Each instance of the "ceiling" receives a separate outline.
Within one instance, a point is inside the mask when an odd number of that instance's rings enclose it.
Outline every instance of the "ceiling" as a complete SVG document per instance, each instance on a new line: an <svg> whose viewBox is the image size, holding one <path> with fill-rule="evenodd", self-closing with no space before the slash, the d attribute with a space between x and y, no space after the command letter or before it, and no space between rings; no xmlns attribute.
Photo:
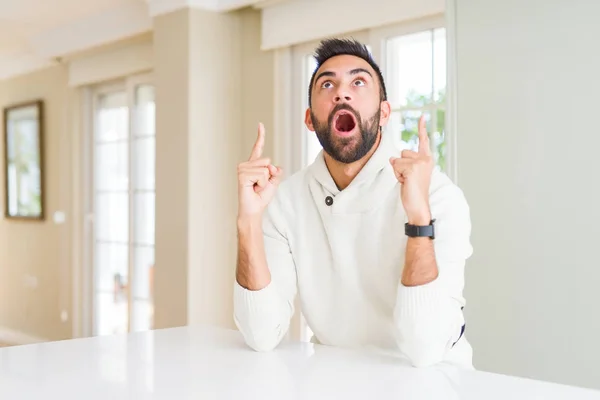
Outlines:
<svg viewBox="0 0 600 400"><path fill-rule="evenodd" d="M184 7L192 7L209 9L215 11L228 11L264 2L266 0L0 0L0 79L5 79L55 64L60 57L146 32L152 30L152 16Z"/></svg>

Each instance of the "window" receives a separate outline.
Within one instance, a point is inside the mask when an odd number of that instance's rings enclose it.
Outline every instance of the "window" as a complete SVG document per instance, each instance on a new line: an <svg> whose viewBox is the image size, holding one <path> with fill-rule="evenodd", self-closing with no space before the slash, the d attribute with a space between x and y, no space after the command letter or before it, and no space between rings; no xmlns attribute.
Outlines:
<svg viewBox="0 0 600 400"><path fill-rule="evenodd" d="M155 113L154 88L146 79L136 78L114 85L95 88L93 96L93 125L91 142L91 203L89 207L94 227L90 228L92 281L92 331L94 335L104 335L151 329L153 319L152 284L154 263L155 171Z"/></svg>
<svg viewBox="0 0 600 400"><path fill-rule="evenodd" d="M399 148L415 149L418 143L418 120L423 113L426 118L430 140L437 167L445 172L447 163L447 155L445 120L446 98L446 37L442 19L437 18L417 24L396 26L348 35L367 44L383 71L388 93L388 97L392 107L392 115L385 131L397 137ZM314 133L307 130L304 124L304 111L308 105L308 97L307 90L312 73L317 65L311 54L319 42L314 42L294 48L294 62L299 71L293 76L302 82L296 88L294 113L301 112L302 119L295 122L303 142L298 147L302 149L301 168L313 162L321 147Z"/></svg>
<svg viewBox="0 0 600 400"><path fill-rule="evenodd" d="M428 131L432 148L437 167L442 170L446 170L445 112L446 90L446 44L444 27L420 32L392 37L386 40L384 49L386 62L385 69L389 100L392 107L392 114L387 130L400 140L400 145L404 148L416 149L418 142L418 121L422 113L426 116Z"/></svg>
<svg viewBox="0 0 600 400"><path fill-rule="evenodd" d="M304 125L305 137L306 143L303 156L303 165L305 166L310 164L314 161L318 154L323 149L315 133L310 131ZM304 73L305 73L303 81L305 90L304 91L304 97L303 102L306 109L308 106L308 86L309 86L311 77L317 65L316 59L312 56L304 56Z"/></svg>
<svg viewBox="0 0 600 400"><path fill-rule="evenodd" d="M367 44L375 59L382 69L388 92L388 97L392 107L392 115L384 132L395 136L399 148L416 150L418 143L418 121L421 115L425 115L432 148L437 168L447 172L448 163L447 140L445 125L446 95L446 37L443 17L420 21L413 24L405 24L354 33L346 35ZM316 62L312 54L319 42L313 42L293 47L292 61L294 66L292 98L294 134L290 141L293 151L301 151L293 157L301 161L300 165L294 165L295 169L304 168L313 162L322 148L315 135L306 128L304 122L304 113L308 105L308 87ZM313 335L300 312L301 340L309 340Z"/></svg>

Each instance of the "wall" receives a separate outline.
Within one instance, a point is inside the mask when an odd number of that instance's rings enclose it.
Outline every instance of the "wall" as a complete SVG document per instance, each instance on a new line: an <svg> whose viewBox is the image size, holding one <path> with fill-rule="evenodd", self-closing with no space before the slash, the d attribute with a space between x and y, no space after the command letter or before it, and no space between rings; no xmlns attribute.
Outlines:
<svg viewBox="0 0 600 400"><path fill-rule="evenodd" d="M189 11L181 10L154 19L154 83L156 90L156 215L155 223L156 243L154 289L154 327L159 328L187 325L188 233L188 184L188 146L189 110Z"/></svg>
<svg viewBox="0 0 600 400"><path fill-rule="evenodd" d="M273 136L273 54L260 51L260 11L246 9L235 13L223 14L199 10L180 10L156 17L154 27L155 82L157 90L157 188L155 300L155 326L160 328L193 324L209 324L233 328L232 294L236 257L236 236L237 196L236 165L247 157L256 138L258 121L264 121L269 134ZM265 147L265 154L272 153L274 140L270 136Z"/></svg>
<svg viewBox="0 0 600 400"><path fill-rule="evenodd" d="M264 152L265 156L274 157L274 136L287 134L287 132L275 132L273 123L274 117L274 94L275 88L274 83L274 51L260 51L261 37L261 11L250 9L240 11L241 19L241 35L242 43L241 78L242 100L241 159L246 160L249 156L257 136L258 121L265 123L266 137Z"/></svg>
<svg viewBox="0 0 600 400"><path fill-rule="evenodd" d="M83 207L81 191L86 183L82 181L81 168L82 101L76 84L91 84L147 69L147 61L130 63L131 53L140 54L139 48L146 49L151 43L147 34L136 37L64 57L64 64L0 82L0 107L40 98L45 101L45 131L44 142L46 221L40 222L9 221L4 218L4 173L0 174L0 197L2 217L0 221L0 341L18 343L64 339L81 336L83 263L82 253L83 235L72 233L81 231ZM53 222L54 211L63 211L67 217L65 223L58 225ZM86 61L100 58L103 64L94 63ZM104 68L113 58L112 68ZM0 141L0 154L3 154L3 141ZM66 321L61 319L64 310Z"/></svg>
<svg viewBox="0 0 600 400"><path fill-rule="evenodd" d="M600 28L596 18L600 13L600 2L582 1L575 7L567 2L504 0L457 0L458 126L458 183L464 190L472 208L474 256L468 263L466 289L467 334L473 345L476 368L577 385L600 388L600 369L597 364L600 353L599 282L598 241L600 236L600 180L594 175L598 169L599 128L595 125L599 85L600 53L596 51Z"/></svg>
<svg viewBox="0 0 600 400"><path fill-rule="evenodd" d="M235 168L238 162L247 157L255 140L257 121L264 121L268 133L265 154L272 155L274 142L273 119L273 53L260 51L260 14L258 10L247 9L226 15L195 10L182 10L155 19L154 28L161 33L151 38L143 36L66 57L67 66L55 67L0 83L0 106L39 97L46 99L46 121L47 221L40 223L9 222L0 219L0 338L16 333L15 341L63 339L81 335L79 327L72 328L72 317L81 318L83 302L80 284L82 263L81 251L73 248L83 245L80 237L70 233L81 229L81 176L78 172L80 138L75 132L81 132L78 90L68 86L93 83L108 74L90 61L101 57L105 66L124 64L121 59L111 65L109 57L152 43L157 91L157 216L156 327L162 327L209 321L232 328L231 294L235 265L235 222L237 199ZM207 237L206 213L201 210L216 210L213 217L225 221L218 247L210 253L191 238ZM221 29L222 44L230 43L226 52L212 40L206 40L215 29ZM66 211L67 223L56 226L50 218L55 210ZM26 276L37 277L38 288L25 287ZM207 197L206 183L214 178L214 188ZM67 310L69 319L61 323L60 313ZM197 202L188 208L189 199L200 199L204 205ZM117 77L122 69L116 72L110 68L110 79ZM207 92L208 82L213 83L212 94ZM177 214L173 210L192 210ZM72 279L70 267L77 273ZM194 221L194 227L188 226L188 221ZM206 156L215 157L211 163Z"/></svg>
<svg viewBox="0 0 600 400"><path fill-rule="evenodd" d="M188 325L206 324L233 329L233 287L236 256L236 236L237 192L236 167L240 151L240 135L243 130L241 116L242 100L241 78L244 65L241 58L241 22L238 13L219 13L191 9L190 30L190 138L188 154L190 174L188 178L190 197L188 296Z"/></svg>
<svg viewBox="0 0 600 400"><path fill-rule="evenodd" d="M4 218L5 185L3 171L0 176L0 199L2 211L0 222L0 332L17 340L32 341L43 339L57 340L71 337L71 324L69 320L62 322L60 318L62 310L71 312L70 227L68 223L57 225L52 220L54 211L61 210L70 216L71 206L71 179L69 113L69 97L73 94L67 87L68 75L65 66L57 66L6 81L0 82L0 108L34 99L43 99L45 103L44 149L45 165L45 208L46 220L42 222L28 222L8 220ZM4 154L4 140L0 144L0 154ZM2 156L2 172L5 164ZM36 283L31 285L33 279Z"/></svg>

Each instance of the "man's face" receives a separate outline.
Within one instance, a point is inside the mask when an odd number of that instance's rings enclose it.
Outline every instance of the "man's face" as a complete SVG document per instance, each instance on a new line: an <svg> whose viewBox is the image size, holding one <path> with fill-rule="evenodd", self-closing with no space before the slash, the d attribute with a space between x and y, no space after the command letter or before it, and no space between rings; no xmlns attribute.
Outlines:
<svg viewBox="0 0 600 400"><path fill-rule="evenodd" d="M305 121L308 129L315 132L325 152L329 154L333 159L346 164L354 162L362 158L372 149L378 138L379 127L386 124L389 117L389 103L380 101L380 85L375 72L367 62L358 57L347 55L340 55L327 60L317 71L313 85L311 108L307 110Z"/></svg>

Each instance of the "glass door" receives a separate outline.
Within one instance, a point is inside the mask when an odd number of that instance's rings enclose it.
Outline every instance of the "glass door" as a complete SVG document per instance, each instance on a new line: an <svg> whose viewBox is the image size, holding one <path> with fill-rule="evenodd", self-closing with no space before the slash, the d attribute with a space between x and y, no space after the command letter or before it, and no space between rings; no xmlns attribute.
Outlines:
<svg viewBox="0 0 600 400"><path fill-rule="evenodd" d="M116 334L151 329L153 317L152 296L154 259L155 171L155 113L154 88L147 80L140 77L113 85L98 87L94 94L92 169L92 248L93 312L92 331L94 335Z"/></svg>

